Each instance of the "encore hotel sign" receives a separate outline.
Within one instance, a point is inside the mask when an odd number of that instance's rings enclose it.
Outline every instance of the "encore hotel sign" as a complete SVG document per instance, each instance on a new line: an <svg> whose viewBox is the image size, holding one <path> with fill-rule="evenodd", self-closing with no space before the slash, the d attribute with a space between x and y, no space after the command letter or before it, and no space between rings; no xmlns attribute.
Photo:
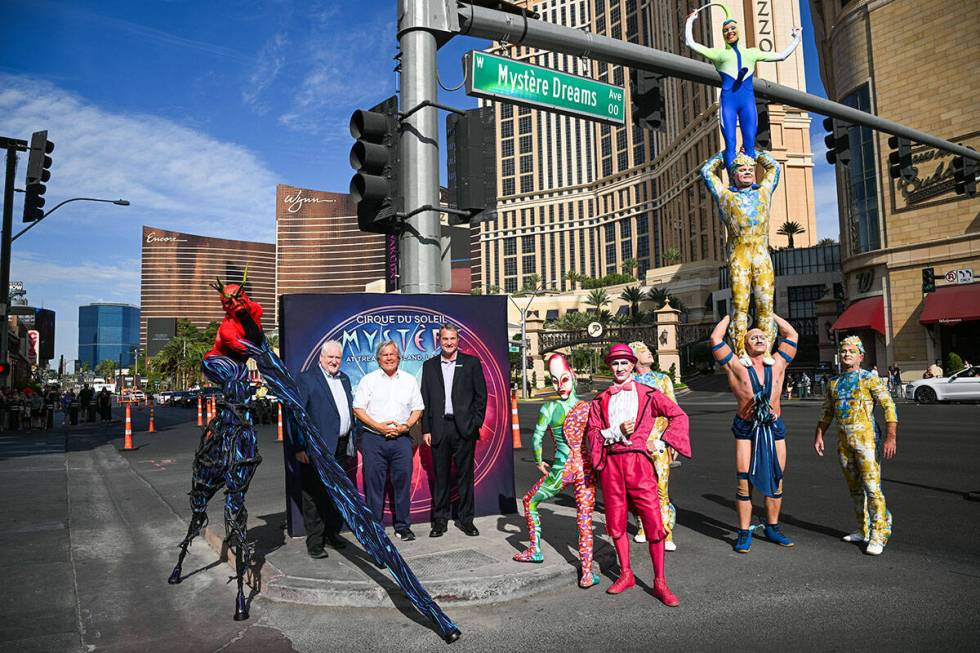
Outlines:
<svg viewBox="0 0 980 653"><path fill-rule="evenodd" d="M463 56L468 95L522 105L583 118L587 118L622 126L625 119L625 93L623 88L595 80L478 51L472 51Z"/></svg>

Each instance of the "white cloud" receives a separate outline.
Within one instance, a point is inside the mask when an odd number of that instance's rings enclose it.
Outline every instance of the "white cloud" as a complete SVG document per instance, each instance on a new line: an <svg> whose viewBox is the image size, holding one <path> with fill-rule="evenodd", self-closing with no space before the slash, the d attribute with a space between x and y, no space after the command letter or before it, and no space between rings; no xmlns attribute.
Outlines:
<svg viewBox="0 0 980 653"><path fill-rule="evenodd" d="M0 74L0 131L27 139L33 130L47 129L56 146L49 190L49 206L60 199L76 196L129 199L133 206L121 210L137 212L143 222L196 233L272 241L274 234L274 188L278 178L250 150L238 144L223 142L201 132L152 115L117 113L93 104L46 81L26 77ZM58 219L71 224L72 216L70 211Z"/></svg>
<svg viewBox="0 0 980 653"><path fill-rule="evenodd" d="M279 32L267 41L256 56L255 68L248 78L248 84L241 94L244 102L260 115L267 113L270 107L259 98L263 93L276 79L286 60L283 50L289 44L285 33Z"/></svg>

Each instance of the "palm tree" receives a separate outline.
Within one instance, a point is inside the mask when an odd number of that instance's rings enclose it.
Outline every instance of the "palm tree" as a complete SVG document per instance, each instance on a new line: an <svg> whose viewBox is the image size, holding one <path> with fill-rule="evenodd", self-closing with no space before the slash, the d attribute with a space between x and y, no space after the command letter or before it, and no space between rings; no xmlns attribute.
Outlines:
<svg viewBox="0 0 980 653"><path fill-rule="evenodd" d="M678 263L680 261L681 255L680 250L675 247L668 247L663 251L662 260L665 265L670 265Z"/></svg>
<svg viewBox="0 0 980 653"><path fill-rule="evenodd" d="M537 289L540 284L540 277L537 273L533 273L524 276L523 281L523 286L522 291L527 292L532 292Z"/></svg>
<svg viewBox="0 0 980 653"><path fill-rule="evenodd" d="M610 299L605 289L600 288L591 290L586 300L586 305L593 307L596 317L600 316L604 307L610 303Z"/></svg>
<svg viewBox="0 0 980 653"><path fill-rule="evenodd" d="M569 282L572 288L574 289L575 285L579 282L581 277L577 271L573 270L569 270L565 275L565 279Z"/></svg>
<svg viewBox="0 0 980 653"><path fill-rule="evenodd" d="M668 301L672 307L683 312L686 308L681 300L672 295L667 288L655 288L651 287L647 294L646 299L654 303L656 309L662 308Z"/></svg>
<svg viewBox="0 0 980 653"><path fill-rule="evenodd" d="M619 298L624 301L628 302L630 305L630 318L635 319L639 312L639 303L646 298L646 294L637 286L628 286L620 293Z"/></svg>
<svg viewBox="0 0 980 653"><path fill-rule="evenodd" d="M634 277L634 272L638 267L638 261L634 258L627 258L622 263L622 273L632 278Z"/></svg>
<svg viewBox="0 0 980 653"><path fill-rule="evenodd" d="M794 248L794 235L802 234L806 231L802 225L795 221L786 221L781 225L777 231L777 234L787 236L788 240L788 248Z"/></svg>

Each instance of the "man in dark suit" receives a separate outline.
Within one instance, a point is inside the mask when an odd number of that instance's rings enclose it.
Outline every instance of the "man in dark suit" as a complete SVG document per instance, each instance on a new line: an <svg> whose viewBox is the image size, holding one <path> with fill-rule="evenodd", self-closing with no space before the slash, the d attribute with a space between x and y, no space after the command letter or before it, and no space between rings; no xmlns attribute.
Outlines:
<svg viewBox="0 0 980 653"><path fill-rule="evenodd" d="M310 368L299 376L298 385L300 400L319 431L326 450L334 452L335 458L342 468L346 469L356 450L356 429L352 404L352 389L350 379L340 368L342 357L342 344L336 341L328 341L322 346L318 365ZM294 443L295 457L301 464L302 484L302 507L308 553L313 558L326 558L325 543L341 550L347 543L338 535L343 525L342 517L330 499L317 472L310 463L304 443Z"/></svg>
<svg viewBox="0 0 980 653"><path fill-rule="evenodd" d="M467 535L476 537L480 533L473 523L474 515L474 453L480 430L484 421L487 402L486 383L481 363L478 358L458 351L459 331L453 324L443 324L439 332L441 353L423 363L421 388L425 409L422 420L423 443L431 447L435 479L430 537L439 537L445 533L450 513L450 471L453 461L456 465L459 500L457 525Z"/></svg>

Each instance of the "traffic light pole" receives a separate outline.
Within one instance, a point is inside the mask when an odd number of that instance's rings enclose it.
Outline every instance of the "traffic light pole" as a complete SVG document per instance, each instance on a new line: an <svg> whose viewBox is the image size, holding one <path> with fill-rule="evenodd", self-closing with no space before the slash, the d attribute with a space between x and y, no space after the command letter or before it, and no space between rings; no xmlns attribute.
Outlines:
<svg viewBox="0 0 980 653"><path fill-rule="evenodd" d="M437 91L437 40L430 21L429 2L425 0L398 0L397 9L399 46L401 51L400 104L403 111L400 140L400 168L398 176L404 212L409 215L400 242L400 289L404 294L437 293L443 290L441 265L439 193L439 165Z"/></svg>
<svg viewBox="0 0 980 653"><path fill-rule="evenodd" d="M8 330L10 265L13 222L13 204L17 157L17 152L27 150L27 141L0 137L0 145L6 149L6 169L3 200L2 229L0 236L0 313L2 313L2 324L0 324L0 363L6 363L8 354Z"/></svg>
<svg viewBox="0 0 980 653"><path fill-rule="evenodd" d="M720 87L721 79L713 66L690 58L603 36L514 14L463 3L459 10L460 34L532 47L650 71L713 86ZM853 108L756 77L753 86L757 96L801 109L814 112L904 138L980 162L980 152Z"/></svg>

